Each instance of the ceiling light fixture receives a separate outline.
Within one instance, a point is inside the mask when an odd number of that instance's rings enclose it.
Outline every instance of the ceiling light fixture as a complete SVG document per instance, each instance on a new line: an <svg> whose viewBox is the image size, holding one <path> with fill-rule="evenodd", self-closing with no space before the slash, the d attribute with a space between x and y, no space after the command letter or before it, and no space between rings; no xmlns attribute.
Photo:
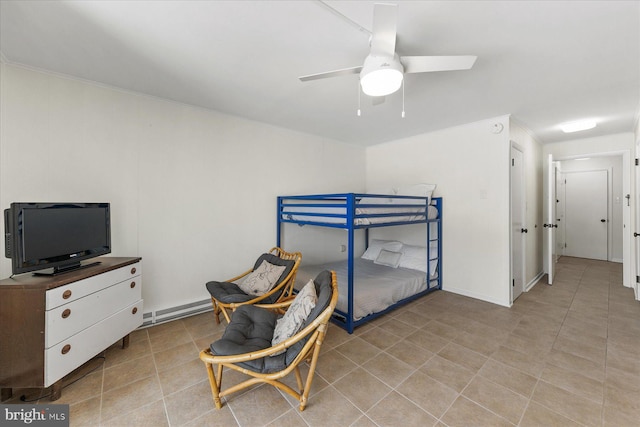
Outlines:
<svg viewBox="0 0 640 427"><path fill-rule="evenodd" d="M562 124L560 127L563 132L568 133L591 129L596 126L596 120L586 119L588 120L583 120Z"/></svg>
<svg viewBox="0 0 640 427"><path fill-rule="evenodd" d="M370 55L366 58L362 69L360 73L360 83L363 91L366 95L376 97L389 95L400 89L403 81L403 74L404 70L397 54L393 58L386 56L378 56Z"/></svg>

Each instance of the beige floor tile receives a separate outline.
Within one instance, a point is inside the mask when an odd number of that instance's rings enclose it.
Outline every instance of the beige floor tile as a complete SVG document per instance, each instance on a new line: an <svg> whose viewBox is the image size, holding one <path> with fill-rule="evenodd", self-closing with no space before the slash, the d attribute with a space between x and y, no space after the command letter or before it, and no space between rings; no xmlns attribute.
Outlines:
<svg viewBox="0 0 640 427"><path fill-rule="evenodd" d="M158 379L154 376L139 380L121 387L113 389L102 394L101 420L104 422L121 415L123 415L138 409L150 402L152 402L162 398L162 395Z"/></svg>
<svg viewBox="0 0 640 427"><path fill-rule="evenodd" d="M185 427L238 427L239 425L228 406L225 406L220 409L214 409L197 415L198 417L182 425Z"/></svg>
<svg viewBox="0 0 640 427"><path fill-rule="evenodd" d="M409 365L401 361L386 353L381 353L361 366L390 387L394 388L415 371L415 369Z"/></svg>
<svg viewBox="0 0 640 427"><path fill-rule="evenodd" d="M173 368L177 365L191 361L198 358L200 349L196 347L193 341L189 340L187 342L162 351L156 352L153 355L158 372Z"/></svg>
<svg viewBox="0 0 640 427"><path fill-rule="evenodd" d="M374 329L370 330L358 336L360 338L372 345L378 348L383 350L399 342L402 338L399 336L387 331L382 327L390 322L384 322L386 323ZM401 324L403 322L397 322Z"/></svg>
<svg viewBox="0 0 640 427"><path fill-rule="evenodd" d="M344 395L357 407L362 411L365 412L389 393L392 389L385 384L373 375L361 368L358 368L351 372L344 377L334 383L334 387Z"/></svg>
<svg viewBox="0 0 640 427"><path fill-rule="evenodd" d="M230 408L227 404L227 402L223 402L223 406L221 410L216 410L213 400L211 391L208 380L204 380L187 388L164 397L165 406L170 425L182 425L194 420L202 414L209 413L217 417L218 412L214 412L211 410L220 411L229 410ZM230 396L231 399L236 396Z"/></svg>
<svg viewBox="0 0 640 427"><path fill-rule="evenodd" d="M531 401L525 412L519 425L522 427L539 427L543 426L550 427L579 427L579 424L541 405Z"/></svg>
<svg viewBox="0 0 640 427"><path fill-rule="evenodd" d="M578 395L594 401L597 404L601 404L603 400L604 386L603 382L587 377L577 372L565 369L548 363L541 375L541 379L549 383Z"/></svg>
<svg viewBox="0 0 640 427"><path fill-rule="evenodd" d="M122 363L104 370L104 376L103 391L106 392L112 389L117 388L138 380L156 375L156 369L154 360L152 355L148 355L128 362Z"/></svg>
<svg viewBox="0 0 640 427"><path fill-rule="evenodd" d="M449 325L438 320L433 320L423 327L426 330L430 333L438 336L444 339L449 341L454 339L463 331L455 326Z"/></svg>
<svg viewBox="0 0 640 427"><path fill-rule="evenodd" d="M119 343L113 345L106 350L105 355L105 366L106 368L114 366L118 364L133 360L137 358L145 356L151 353L150 340L145 336L146 338L131 342L127 349L122 349Z"/></svg>
<svg viewBox="0 0 640 427"><path fill-rule="evenodd" d="M403 340L391 347L386 349L385 352L391 355L414 368L418 368L422 365L434 355L434 353Z"/></svg>
<svg viewBox="0 0 640 427"><path fill-rule="evenodd" d="M195 384L207 378L207 373L205 365L200 359L194 359L190 361L159 372L158 376L164 397Z"/></svg>
<svg viewBox="0 0 640 427"><path fill-rule="evenodd" d="M483 366L477 374L493 382L501 385L527 398L530 398L538 381L536 377L533 376L494 360L489 359Z"/></svg>
<svg viewBox="0 0 640 427"><path fill-rule="evenodd" d="M356 364L360 364L364 363L378 354L383 350L369 343L360 337L357 337L349 341L336 347L335 350L351 360Z"/></svg>
<svg viewBox="0 0 640 427"><path fill-rule="evenodd" d="M602 405L555 386L544 381L540 380L531 399L538 403L570 419L587 426L596 426L601 424L602 416Z"/></svg>
<svg viewBox="0 0 640 427"><path fill-rule="evenodd" d="M191 337L183 326L180 328L173 328L162 334L154 334L150 335L150 340L152 351L155 353L169 350L177 346L193 342Z"/></svg>
<svg viewBox="0 0 640 427"><path fill-rule="evenodd" d="M611 410L616 410L640 421L640 392L620 389L607 384L605 388L605 407Z"/></svg>
<svg viewBox="0 0 640 427"><path fill-rule="evenodd" d="M274 387L267 384L261 386L244 393L233 396L227 399L227 403L240 425L251 426L263 425L272 422L284 413L291 409L291 405L283 395Z"/></svg>
<svg viewBox="0 0 640 427"><path fill-rule="evenodd" d="M462 396L459 396L450 408L441 419L446 425L451 427L476 425L474 426L491 426L495 427L504 426L509 426L513 425L505 419L491 412Z"/></svg>
<svg viewBox="0 0 640 427"><path fill-rule="evenodd" d="M300 415L310 427L319 427L349 425L356 421L362 416L362 412L339 392L334 387L330 386L310 398L306 409Z"/></svg>
<svg viewBox="0 0 640 427"><path fill-rule="evenodd" d="M599 381L604 381L605 377L605 364L601 362L594 362L594 361L577 355L554 349L552 349L544 360L546 363L574 371L581 374Z"/></svg>
<svg viewBox="0 0 640 427"><path fill-rule="evenodd" d="M419 371L424 373L436 380L459 392L461 392L471 380L474 376L474 372L447 360L437 355L435 355L420 368Z"/></svg>
<svg viewBox="0 0 640 427"><path fill-rule="evenodd" d="M300 415L297 409L292 408L276 419L267 425L271 427L307 427L307 424L304 420Z"/></svg>
<svg viewBox="0 0 640 427"><path fill-rule="evenodd" d="M436 418L440 418L456 399L459 393L443 384L420 372L417 372L409 377L401 384L396 389L396 391L432 415Z"/></svg>
<svg viewBox="0 0 640 427"><path fill-rule="evenodd" d="M448 344L449 340L440 337L431 333L424 329L420 329L406 337L405 340L409 342L427 350L431 352L436 353L446 346Z"/></svg>
<svg viewBox="0 0 640 427"><path fill-rule="evenodd" d="M73 378L74 376L71 377L72 383L65 387L64 388L61 397L53 403L60 404L73 404L92 398L101 396L103 381L103 370L101 369L87 375L80 380L78 380L80 376ZM48 402L48 398L44 400ZM45 403L41 401L40 403Z"/></svg>
<svg viewBox="0 0 640 427"><path fill-rule="evenodd" d="M451 342L436 354L441 357L466 368L473 372L477 372L489 358L484 355L457 344L455 342Z"/></svg>
<svg viewBox="0 0 640 427"><path fill-rule="evenodd" d="M492 359L520 370L535 377L539 377L544 367L544 362L535 355L534 355L517 351L504 346L501 346L491 357Z"/></svg>
<svg viewBox="0 0 640 427"><path fill-rule="evenodd" d="M508 388L492 382L477 375L465 389L462 394L470 400L515 424L519 422L527 406L529 400L523 396L508 389Z"/></svg>
<svg viewBox="0 0 640 427"><path fill-rule="evenodd" d="M367 412L367 416L371 418L378 426L399 427L421 427L432 426L438 423L436 419L407 399L396 392L392 392L382 401Z"/></svg>
<svg viewBox="0 0 640 427"><path fill-rule="evenodd" d="M334 349L320 355L315 372L318 374L329 383L332 383L355 369L358 365Z"/></svg>
<svg viewBox="0 0 640 427"><path fill-rule="evenodd" d="M152 427L156 427L169 426L167 415L165 409L163 400L161 399L156 401L124 415L116 417L100 425L103 427L116 427L129 426Z"/></svg>
<svg viewBox="0 0 640 427"><path fill-rule="evenodd" d="M91 398L69 405L69 423L70 427L92 427L100 424L100 416L101 396Z"/></svg>
<svg viewBox="0 0 640 427"><path fill-rule="evenodd" d="M380 329L397 336L403 338L407 336L416 331L419 328L401 321L396 318L390 318L389 320L379 325L379 329Z"/></svg>

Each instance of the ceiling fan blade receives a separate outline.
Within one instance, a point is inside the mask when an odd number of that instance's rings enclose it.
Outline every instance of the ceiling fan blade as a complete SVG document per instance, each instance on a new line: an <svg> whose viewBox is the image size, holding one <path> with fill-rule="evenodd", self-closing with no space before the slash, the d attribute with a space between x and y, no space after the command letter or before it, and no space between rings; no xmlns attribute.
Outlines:
<svg viewBox="0 0 640 427"><path fill-rule="evenodd" d="M307 81L326 78L341 76L346 75L357 74L361 72L362 66L356 66L358 67L353 67L320 73L302 76L299 77L300 80L304 82Z"/></svg>
<svg viewBox="0 0 640 427"><path fill-rule="evenodd" d="M400 60L404 67L404 73L416 73L442 71L463 70L470 69L474 64L477 58L476 56L404 56L400 58Z"/></svg>
<svg viewBox="0 0 640 427"><path fill-rule="evenodd" d="M373 23L371 42L371 54L376 55L393 57L395 53L396 35L397 31L396 27L397 23L398 7L394 4L386 4L379 3L374 4Z"/></svg>

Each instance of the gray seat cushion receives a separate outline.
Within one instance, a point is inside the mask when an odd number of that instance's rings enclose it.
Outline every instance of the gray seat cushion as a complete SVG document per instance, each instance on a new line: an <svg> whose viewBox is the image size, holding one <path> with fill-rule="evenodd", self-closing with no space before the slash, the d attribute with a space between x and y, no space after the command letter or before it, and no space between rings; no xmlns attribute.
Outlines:
<svg viewBox="0 0 640 427"><path fill-rule="evenodd" d="M211 352L216 355L233 355L246 353L271 347L271 342L276 323L279 316L268 310L245 304L234 311L230 322L221 338L210 345ZM294 360L306 343L307 337L288 348L285 353L275 356L271 356L237 364L255 372L268 373L281 371ZM318 301L303 326L304 328L314 321L318 316L329 304L331 297L331 273L323 270L314 281L318 297Z"/></svg>
<svg viewBox="0 0 640 427"><path fill-rule="evenodd" d="M238 303L248 301L255 298L256 296L248 295L243 291L234 283L227 282L209 281L205 286L212 297L221 302L226 303ZM265 253L260 256L254 265L253 270L257 269L265 260L272 264L286 267L276 283L280 283L291 271L295 263L295 260L284 260L273 254ZM273 303L277 301L282 292L277 292L260 302L262 303Z"/></svg>

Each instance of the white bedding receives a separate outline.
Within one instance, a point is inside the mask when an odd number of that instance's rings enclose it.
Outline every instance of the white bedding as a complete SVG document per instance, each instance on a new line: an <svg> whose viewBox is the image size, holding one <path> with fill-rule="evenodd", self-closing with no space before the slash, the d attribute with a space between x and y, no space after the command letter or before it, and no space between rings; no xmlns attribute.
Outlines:
<svg viewBox="0 0 640 427"><path fill-rule="evenodd" d="M405 298L427 289L426 274L421 271L404 268L393 268L377 264L372 261L359 258L354 260L354 320L358 320L371 314L382 311L392 305ZM332 270L336 271L338 281L339 295L336 309L346 313L348 309L347 304L348 285L347 260L318 265L304 266L299 269L296 278L296 288L299 289L311 279L315 278L321 270Z"/></svg>
<svg viewBox="0 0 640 427"><path fill-rule="evenodd" d="M346 224L346 207L308 207L288 206L283 209L283 218L298 221L306 221L337 224ZM386 207L391 205L385 205L385 207L356 208L356 215L384 214L401 213L412 213L415 215L384 217L354 218L354 225L366 225L405 221L418 221L424 219L424 206L413 208ZM429 206L428 213L429 219L434 219L438 217L438 210L433 206ZM304 215L304 213L318 213L323 215L330 214L342 215L343 217Z"/></svg>

